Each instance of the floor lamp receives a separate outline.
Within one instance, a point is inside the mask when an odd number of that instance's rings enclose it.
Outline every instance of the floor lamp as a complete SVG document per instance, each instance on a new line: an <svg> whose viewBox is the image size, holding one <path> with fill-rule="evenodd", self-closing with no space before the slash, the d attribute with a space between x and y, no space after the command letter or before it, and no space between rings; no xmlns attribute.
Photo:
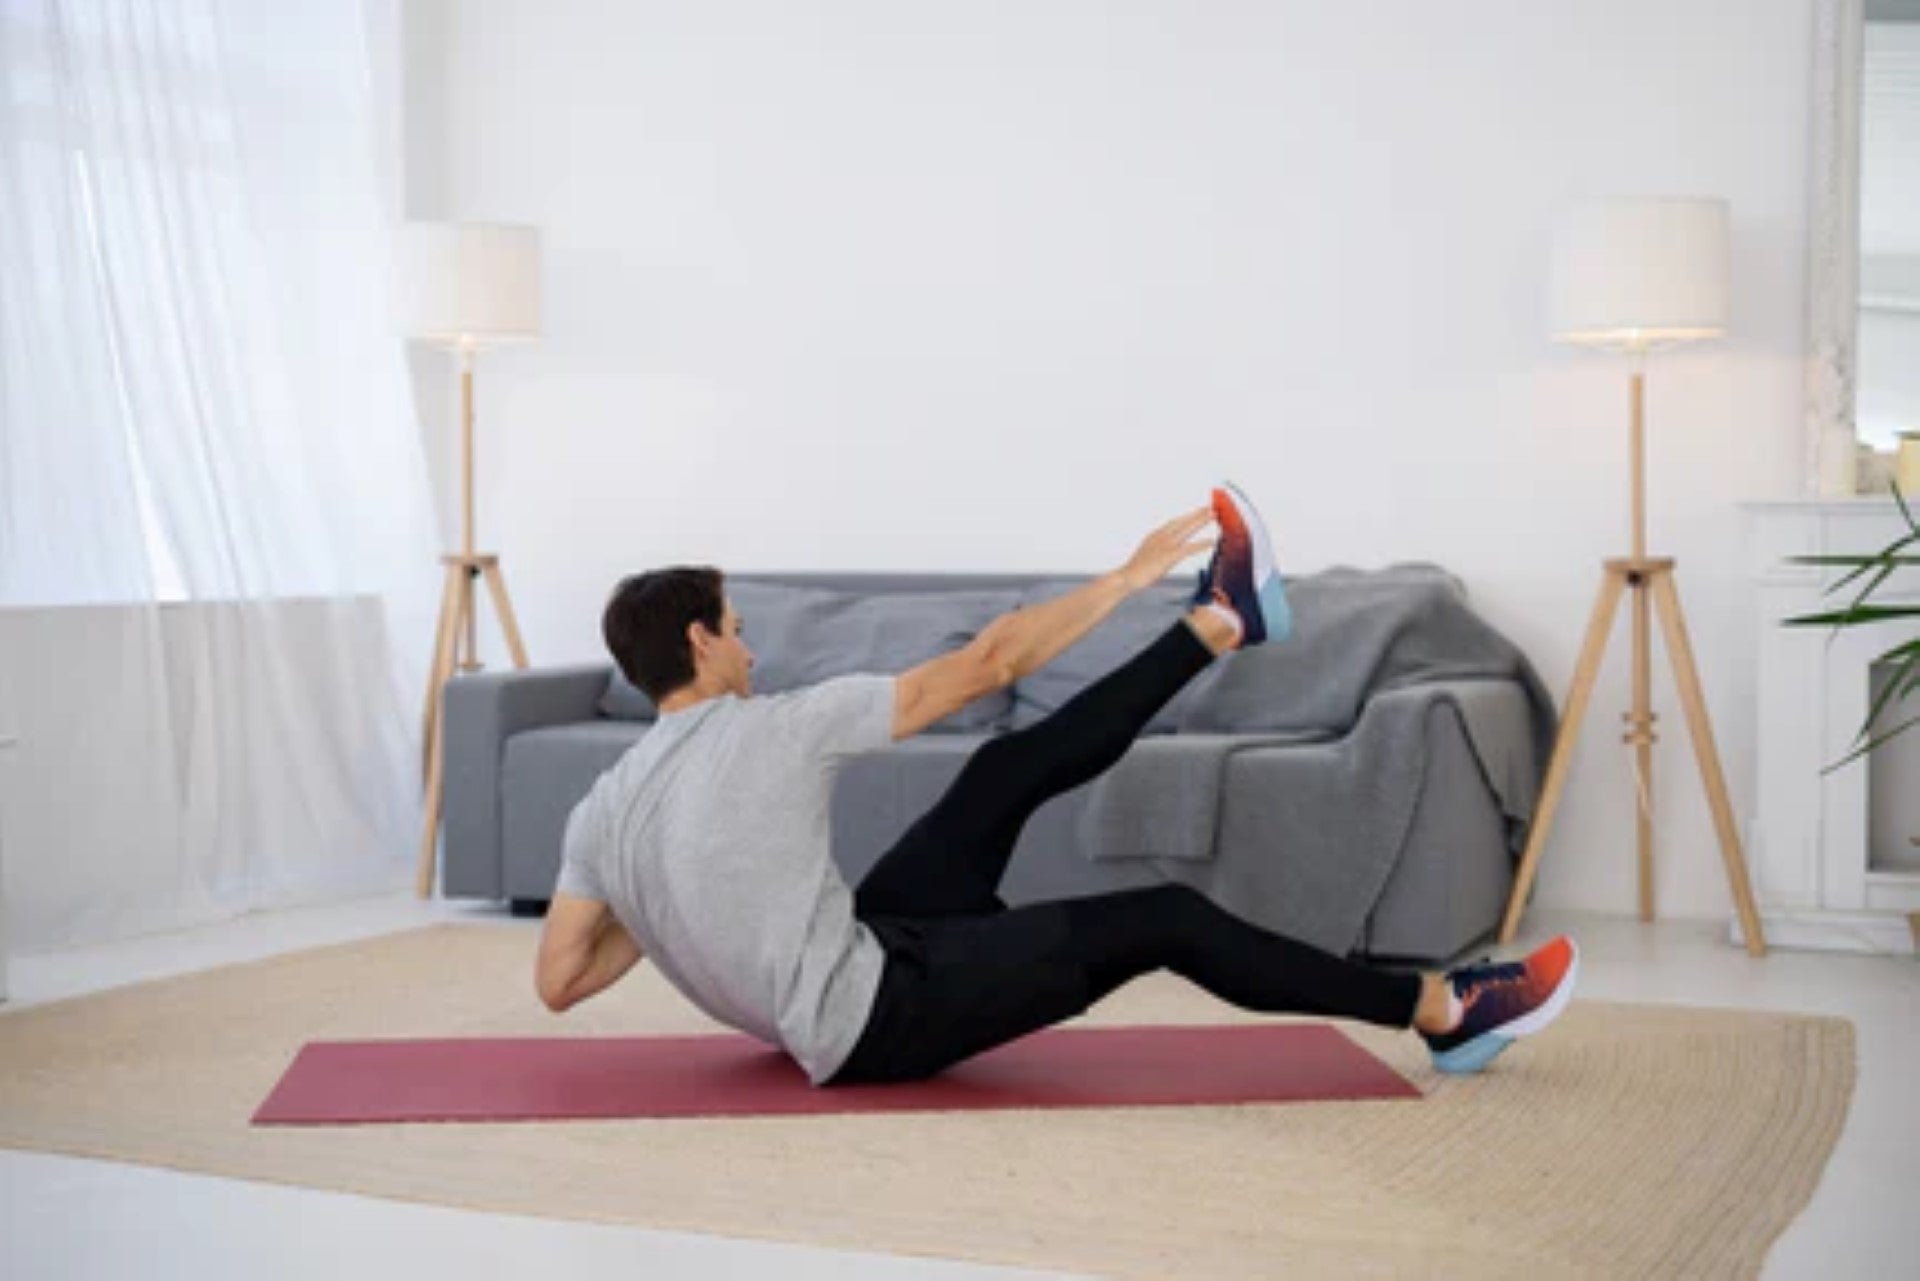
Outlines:
<svg viewBox="0 0 1920 1281"><path fill-rule="evenodd" d="M525 651L496 554L476 552L474 538L473 368L476 352L488 347L535 340L540 330L540 246L537 228L477 223L409 223L402 230L395 280L398 306L408 336L457 353L460 376L462 513L460 550L442 556L444 585L423 710L423 739L426 809L417 874L418 897L432 897L443 786L443 689L453 673L478 671L475 579L485 579L515 668L527 667Z"/></svg>
<svg viewBox="0 0 1920 1281"><path fill-rule="evenodd" d="M1639 907L1642 921L1654 919L1651 775L1654 716L1650 710L1650 614L1657 610L1749 954L1763 957L1767 950L1677 590L1672 558L1648 558L1645 545L1644 427L1644 364L1648 352L1724 334L1729 277L1728 210L1725 201L1706 199L1626 199L1590 202L1573 209L1557 229L1553 258L1551 301L1554 340L1624 353L1630 358L1631 557L1607 560L1531 831L1497 939L1511 943L1567 778L1571 759L1623 592L1633 591L1633 705L1622 740L1634 748L1638 795Z"/></svg>

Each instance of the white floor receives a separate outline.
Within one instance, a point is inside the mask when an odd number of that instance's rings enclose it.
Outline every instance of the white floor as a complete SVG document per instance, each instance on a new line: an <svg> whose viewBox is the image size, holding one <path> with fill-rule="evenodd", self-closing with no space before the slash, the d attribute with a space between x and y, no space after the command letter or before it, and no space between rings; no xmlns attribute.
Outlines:
<svg viewBox="0 0 1920 1281"><path fill-rule="evenodd" d="M237 1278L575 1276L720 1277L1003 1278L1043 1274L444 1209L93 1161L0 1150L0 1278ZM1529 918L1511 953L1561 930L1575 934L1583 953L1581 997L1816 1012L1850 1017L1858 1029L1860 1076L1847 1127L1812 1203L1774 1248L1765 1275L1770 1278L1909 1278L1920 1274L1920 965L1913 960L1777 950L1762 961L1727 943L1724 923L1703 921L1661 922L1540 912ZM15 1006L59 999L130 982L400 929L437 919L504 915L486 907L392 898L256 916L185 933L12 960L8 986Z"/></svg>

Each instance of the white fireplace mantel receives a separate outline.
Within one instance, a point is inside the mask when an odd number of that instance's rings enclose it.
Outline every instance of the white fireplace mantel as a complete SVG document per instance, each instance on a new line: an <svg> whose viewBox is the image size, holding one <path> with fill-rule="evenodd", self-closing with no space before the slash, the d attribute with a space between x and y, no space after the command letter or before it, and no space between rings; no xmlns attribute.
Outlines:
<svg viewBox="0 0 1920 1281"><path fill-rule="evenodd" d="M1877 655L1920 634L1920 625L1906 620L1847 629L1785 627L1783 618L1841 607L1857 588L1824 594L1846 569L1790 564L1790 557L1876 552L1908 530L1891 498L1743 504L1757 644L1757 809L1749 824L1748 855L1768 942L1783 947L1909 954L1916 950L1914 915L1920 911L1920 848L1910 855L1870 840L1869 808L1878 789L1894 788L1907 797L1920 796L1920 766L1910 767L1911 755L1893 756L1903 738L1828 774L1822 769L1848 754L1868 708L1870 665ZM1873 594L1875 603L1920 603L1920 569L1902 569ZM1743 941L1737 915L1729 927L1735 942Z"/></svg>

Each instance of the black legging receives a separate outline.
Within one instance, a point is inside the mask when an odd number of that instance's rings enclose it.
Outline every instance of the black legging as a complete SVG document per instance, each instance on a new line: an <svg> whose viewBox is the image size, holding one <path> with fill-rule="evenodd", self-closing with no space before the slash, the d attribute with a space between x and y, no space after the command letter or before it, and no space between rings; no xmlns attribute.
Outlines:
<svg viewBox="0 0 1920 1281"><path fill-rule="evenodd" d="M1121 667L1088 686L1040 723L995 738L976 750L943 796L881 859L855 892L856 912L880 938L890 958L867 1030L835 1081L902 1079L923 1076L996 1045L1075 1015L1136 976L1168 968L1236 1006L1260 1012L1317 1014L1397 1027L1411 1026L1421 992L1421 977L1360 965L1240 920L1188 887L1173 885L1009 908L996 893L1024 823L1042 803L1096 777L1119 760L1152 716L1213 660L1210 651L1183 619Z"/></svg>

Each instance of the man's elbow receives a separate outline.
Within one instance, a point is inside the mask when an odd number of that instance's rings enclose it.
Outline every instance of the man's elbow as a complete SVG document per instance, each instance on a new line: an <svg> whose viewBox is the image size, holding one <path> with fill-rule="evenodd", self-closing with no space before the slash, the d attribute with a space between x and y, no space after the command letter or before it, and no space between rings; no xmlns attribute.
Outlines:
<svg viewBox="0 0 1920 1281"><path fill-rule="evenodd" d="M979 697L1010 687L1018 677L1014 659L1001 631L991 625L977 636L974 640L976 680Z"/></svg>
<svg viewBox="0 0 1920 1281"><path fill-rule="evenodd" d="M570 985L555 980L546 975L537 975L535 985L537 994L542 1004L553 1013L564 1013L573 1006L576 1002L569 989Z"/></svg>

